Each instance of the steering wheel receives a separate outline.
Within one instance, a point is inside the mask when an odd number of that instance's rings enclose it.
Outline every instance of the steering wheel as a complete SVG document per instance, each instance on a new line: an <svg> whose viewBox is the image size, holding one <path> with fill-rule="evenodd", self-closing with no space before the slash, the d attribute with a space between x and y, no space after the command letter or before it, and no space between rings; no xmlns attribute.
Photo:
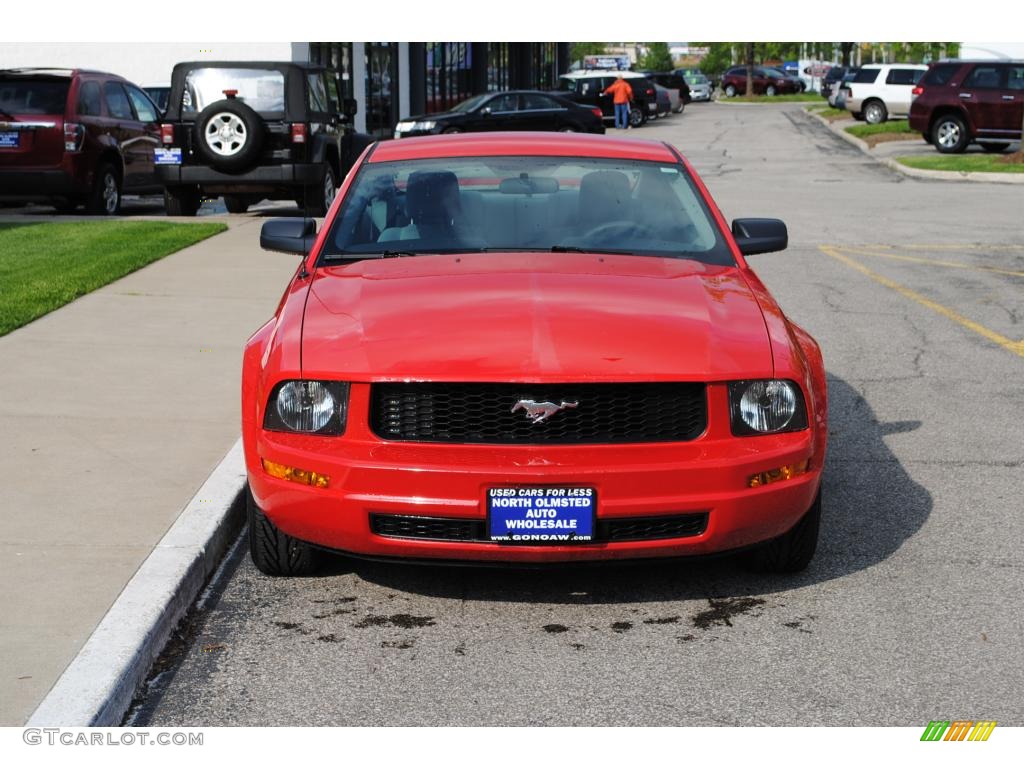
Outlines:
<svg viewBox="0 0 1024 768"><path fill-rule="evenodd" d="M624 236L630 236L651 239L657 239L656 233L647 225L625 220L604 223L586 232L582 237L587 240L606 238L613 239Z"/></svg>

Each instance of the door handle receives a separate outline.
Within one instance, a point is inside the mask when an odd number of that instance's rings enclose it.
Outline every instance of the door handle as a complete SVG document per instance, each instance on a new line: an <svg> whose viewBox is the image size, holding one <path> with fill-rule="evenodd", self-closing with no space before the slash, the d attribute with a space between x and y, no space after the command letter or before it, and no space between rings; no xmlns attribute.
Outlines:
<svg viewBox="0 0 1024 768"><path fill-rule="evenodd" d="M969 93L959 93L959 97L962 98L971 98L973 94Z"/></svg>

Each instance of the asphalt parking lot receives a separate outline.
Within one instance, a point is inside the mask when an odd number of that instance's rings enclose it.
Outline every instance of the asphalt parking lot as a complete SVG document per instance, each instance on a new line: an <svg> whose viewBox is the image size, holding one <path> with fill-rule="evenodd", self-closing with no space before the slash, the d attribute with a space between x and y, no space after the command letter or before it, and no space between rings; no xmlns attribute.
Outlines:
<svg viewBox="0 0 1024 768"><path fill-rule="evenodd" d="M791 249L750 259L786 312L819 339L829 373L831 416L822 536L817 558L806 572L792 577L751 576L729 560L535 571L413 567L339 560L317 578L272 580L253 569L243 540L233 551L185 631L160 661L148 692L129 717L137 725L915 725L935 719L994 719L1001 725L1024 725L1024 621L1019 606L1024 534L1020 497L1024 447L1017 408L1024 408L1024 246L1020 239L1020 187L919 181L891 172L804 115L797 105L694 105L683 116L632 133L673 142L694 163L727 217L778 216L790 225Z"/></svg>

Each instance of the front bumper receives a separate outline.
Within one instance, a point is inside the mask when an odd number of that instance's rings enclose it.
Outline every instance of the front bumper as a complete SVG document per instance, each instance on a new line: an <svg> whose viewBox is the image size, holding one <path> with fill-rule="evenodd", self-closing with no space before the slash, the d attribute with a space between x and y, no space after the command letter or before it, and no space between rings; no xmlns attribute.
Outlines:
<svg viewBox="0 0 1024 768"><path fill-rule="evenodd" d="M789 530L811 506L820 485L822 456L815 456L812 430L780 435L743 438L707 434L689 443L629 445L481 445L423 444L382 441L350 423L348 435L338 438L293 435L256 429L246 429L245 450L249 482L256 503L278 528L291 536L319 546L365 556L517 563L567 562L706 555L738 549L771 539ZM396 538L372 533L370 515L400 515L485 521L487 488L512 485L582 485L597 489L597 521L707 513L707 526L700 535L627 541L599 541L576 545L534 545ZM314 488L271 477L263 470L261 459L322 473L330 477L328 488ZM810 459L808 473L759 488L747 487L751 474Z"/></svg>

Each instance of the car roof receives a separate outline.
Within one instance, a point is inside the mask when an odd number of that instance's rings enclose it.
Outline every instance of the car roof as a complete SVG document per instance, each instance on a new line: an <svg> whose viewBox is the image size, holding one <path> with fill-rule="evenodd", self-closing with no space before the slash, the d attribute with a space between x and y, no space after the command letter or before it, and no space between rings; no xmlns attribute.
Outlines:
<svg viewBox="0 0 1024 768"><path fill-rule="evenodd" d="M876 63L874 64L865 64L860 67L861 70L871 69L900 68L914 68L927 69L928 65L924 64L904 63Z"/></svg>
<svg viewBox="0 0 1024 768"><path fill-rule="evenodd" d="M104 71L87 69L76 69L45 67L23 67L21 68L14 68L0 69L0 74L15 75L39 75L53 77L73 77L80 74L85 74L104 75L114 77L121 77Z"/></svg>
<svg viewBox="0 0 1024 768"><path fill-rule="evenodd" d="M644 73L631 70L599 69L584 70L571 72L559 76L564 78L575 79L594 76L598 77L609 76L616 76L620 75L624 78L644 78L648 77Z"/></svg>
<svg viewBox="0 0 1024 768"><path fill-rule="evenodd" d="M570 134L550 132L488 132L482 133L455 134L406 138L400 141L387 141L377 144L369 159L370 163L434 158L480 156L554 156L629 159L671 163L679 163L679 157L666 143L652 140L585 134Z"/></svg>
<svg viewBox="0 0 1024 768"><path fill-rule="evenodd" d="M208 68L232 68L277 69L296 68L317 71L327 69L322 65L305 62L285 61L281 60L275 61L230 61L220 60L216 61L206 60L180 62L174 65L173 71L181 69L187 70L201 67Z"/></svg>

